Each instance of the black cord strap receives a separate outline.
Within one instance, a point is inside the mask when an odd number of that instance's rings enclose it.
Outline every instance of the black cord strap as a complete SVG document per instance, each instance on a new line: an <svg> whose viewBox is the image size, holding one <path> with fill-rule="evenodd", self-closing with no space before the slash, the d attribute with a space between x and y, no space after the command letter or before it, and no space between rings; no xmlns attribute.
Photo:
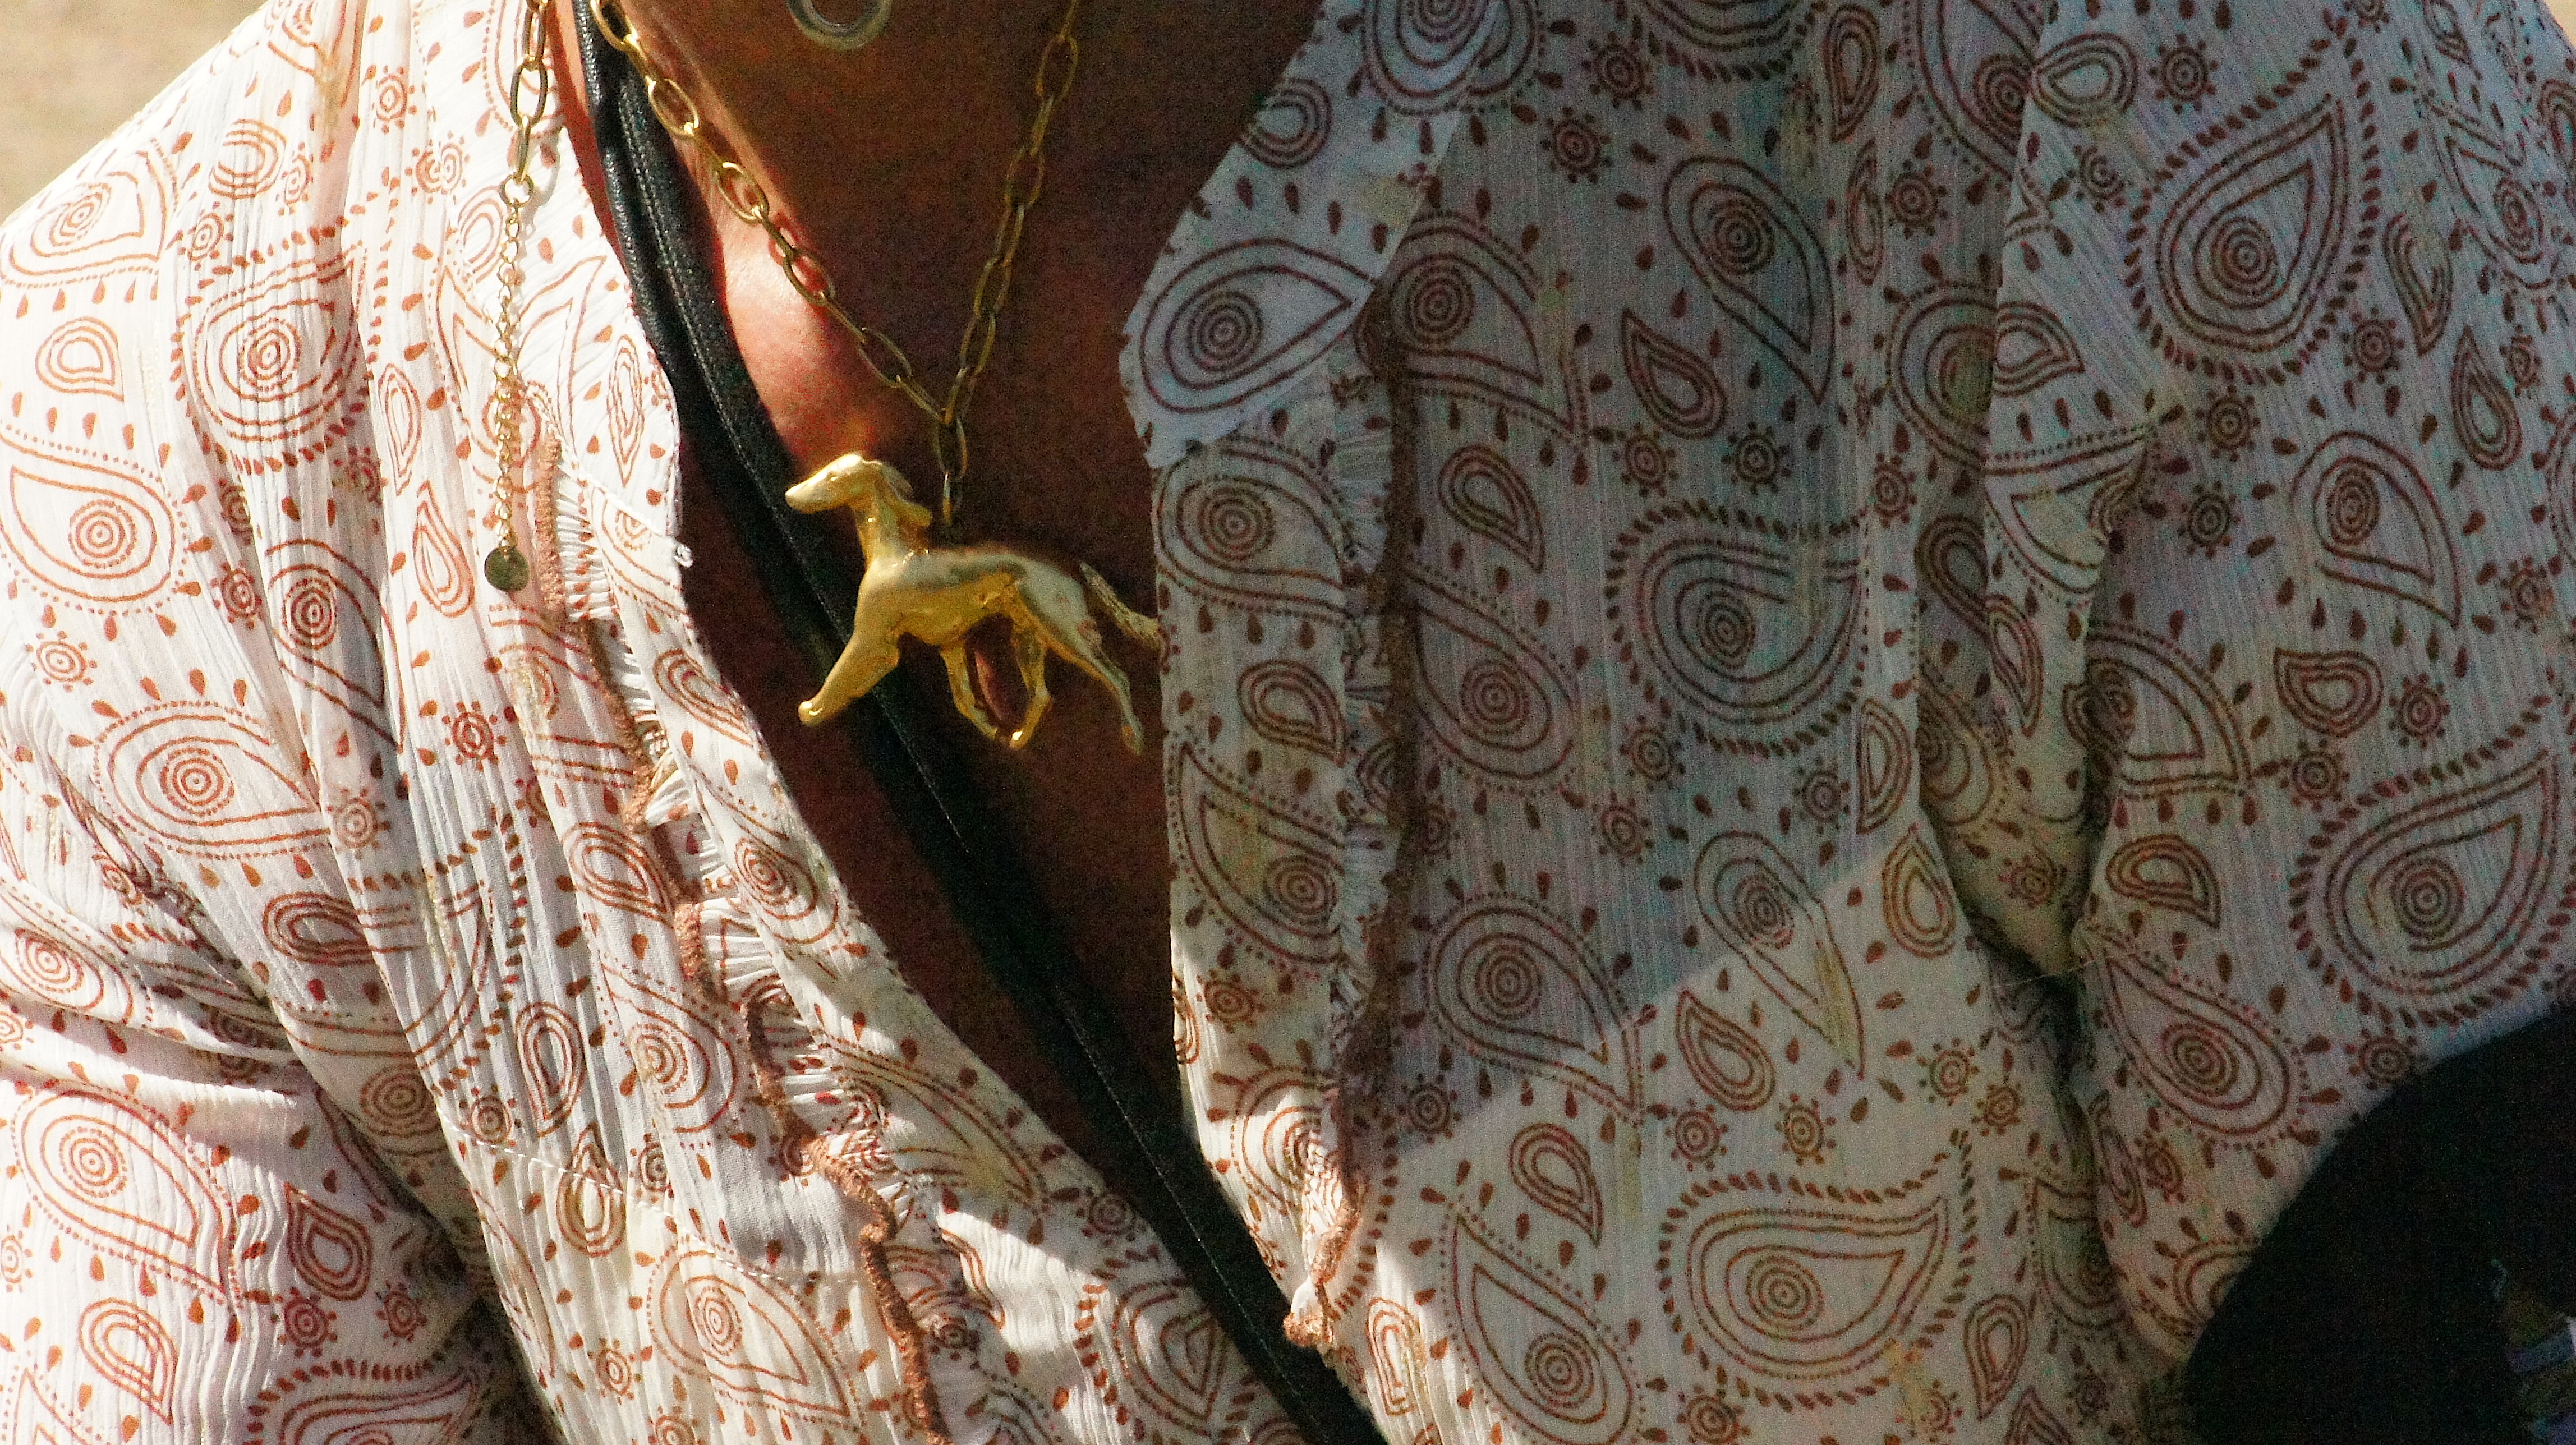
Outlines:
<svg viewBox="0 0 2576 1445"><path fill-rule="evenodd" d="M1046 1061L1067 1084L1098 1136L1096 1166L1126 1195L1233 1342L1311 1445L1382 1445L1370 1417L1320 1356L1283 1336L1287 1305L1255 1244L1211 1176L1184 1117L1154 1086L1102 1002L1080 976L1021 868L943 742L892 688L878 688L843 714L859 752L985 965L1025 1021ZM641 323L670 381L683 434L728 523L740 541L778 618L820 678L847 643L845 612L857 587L810 521L784 503L792 465L753 385L692 236L692 214L664 135L633 72L582 13L581 56L614 227Z"/></svg>

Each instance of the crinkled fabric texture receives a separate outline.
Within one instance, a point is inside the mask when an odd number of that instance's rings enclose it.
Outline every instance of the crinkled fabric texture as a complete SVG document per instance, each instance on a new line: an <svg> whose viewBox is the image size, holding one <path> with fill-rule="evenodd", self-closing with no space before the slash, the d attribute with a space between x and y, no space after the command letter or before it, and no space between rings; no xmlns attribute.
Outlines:
<svg viewBox="0 0 2576 1445"><path fill-rule="evenodd" d="M1397 1440L2134 1439L2137 1391L2188 1350L2232 1275L2335 1134L2407 1072L2532 1019L2562 983L2571 881L2567 537L2572 512L2568 166L2576 119L2567 42L2537 4L2398 3L1604 3L1350 9L1346 44L1309 53L1212 185L1138 311L1132 382L1162 476L1177 997L1203 1142L1298 1300L1300 1330L1334 1348ZM1436 91L1372 89L1382 56L1446 54Z"/></svg>
<svg viewBox="0 0 2576 1445"><path fill-rule="evenodd" d="M517 63L515 7L316 1L274 6L0 232L0 1165L0 1434L11 1440L328 1442L544 1438L705 1445L721 1440L1281 1441L1293 1434L1129 1209L974 1061L907 987L848 903L681 606L675 419L600 226L554 134L531 230L525 347L538 459L512 491L542 586L505 598L477 575L495 532L493 322L507 131L495 82Z"/></svg>
<svg viewBox="0 0 2576 1445"><path fill-rule="evenodd" d="M2138 1439L2162 1424L2140 1405L2322 1149L2396 1078L2535 1016L2557 989L2569 887L2570 217L2576 62L2537 4L2356 0L2321 6L1327 0L1311 39L1181 227L1134 316L1125 372L1158 482L1177 1037L1207 1153L1294 1300L1293 1331L1329 1353L1397 1444ZM488 1440L553 1428L574 1441L1268 1441L1291 1433L1129 1210L937 1023L842 893L681 605L672 406L556 136L534 221L527 346L539 457L511 490L543 583L510 600L475 579L494 536L492 320L514 20L504 6L278 4L0 231L0 1409L13 1438L323 1441L366 1430Z"/></svg>

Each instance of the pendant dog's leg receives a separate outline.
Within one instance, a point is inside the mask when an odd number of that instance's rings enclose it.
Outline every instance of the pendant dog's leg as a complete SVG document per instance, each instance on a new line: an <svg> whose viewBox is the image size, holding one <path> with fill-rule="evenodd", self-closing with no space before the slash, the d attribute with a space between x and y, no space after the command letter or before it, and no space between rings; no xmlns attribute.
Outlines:
<svg viewBox="0 0 2576 1445"><path fill-rule="evenodd" d="M988 739L998 739L998 725L978 695L972 678L968 650L961 640L950 644L941 650L955 707Z"/></svg>
<svg viewBox="0 0 2576 1445"><path fill-rule="evenodd" d="M799 719L809 726L818 726L836 716L851 701L864 694L894 668L900 656L894 639L856 631L815 696L798 705Z"/></svg>
<svg viewBox="0 0 2576 1445"><path fill-rule="evenodd" d="M1052 702L1044 670L1048 653L1045 633L1024 614L1015 620L1014 648L1027 699L1022 718L1007 740L1010 746L1015 749L1025 748Z"/></svg>
<svg viewBox="0 0 2576 1445"><path fill-rule="evenodd" d="M1128 680L1122 669L1108 657L1102 647L1099 627L1087 619L1077 628L1054 634L1049 639L1065 658L1111 694L1121 719L1122 739L1130 752L1142 752L1142 731L1132 705Z"/></svg>

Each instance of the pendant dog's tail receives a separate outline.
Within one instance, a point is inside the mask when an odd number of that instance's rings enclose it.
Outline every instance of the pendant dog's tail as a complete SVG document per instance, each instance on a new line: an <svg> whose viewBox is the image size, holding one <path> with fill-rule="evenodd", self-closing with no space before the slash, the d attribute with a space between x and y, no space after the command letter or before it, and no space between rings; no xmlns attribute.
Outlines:
<svg viewBox="0 0 2576 1445"><path fill-rule="evenodd" d="M1156 620L1129 607L1104 578L1086 562L1077 563L1086 590L1096 608L1110 618L1121 632L1137 643L1160 650L1163 642L1162 630Z"/></svg>

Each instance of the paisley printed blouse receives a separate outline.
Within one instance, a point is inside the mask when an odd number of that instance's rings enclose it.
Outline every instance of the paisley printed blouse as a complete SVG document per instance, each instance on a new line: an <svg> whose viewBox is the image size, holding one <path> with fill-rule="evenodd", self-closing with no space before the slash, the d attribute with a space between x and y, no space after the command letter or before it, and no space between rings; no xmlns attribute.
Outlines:
<svg viewBox="0 0 2576 1445"><path fill-rule="evenodd" d="M1180 226L1132 320L1125 379L1158 482L1176 1037L1204 1150L1321 1348L1398 1445L2135 1440L2226 1283L2336 1133L2409 1072L2533 1018L2561 986L2575 872L2566 549L2576 518L2576 345L2568 309L2576 59L2534 0L1323 0L1312 36ZM516 600L475 583L494 533L492 348L512 7L450 0L280 0L0 230L0 1421L9 1440L341 1442L782 1440L1289 1445L1290 1430L1128 1207L945 1031L847 900L681 604L674 412L558 137L534 217L527 352L541 445L512 502L544 581Z"/></svg>

